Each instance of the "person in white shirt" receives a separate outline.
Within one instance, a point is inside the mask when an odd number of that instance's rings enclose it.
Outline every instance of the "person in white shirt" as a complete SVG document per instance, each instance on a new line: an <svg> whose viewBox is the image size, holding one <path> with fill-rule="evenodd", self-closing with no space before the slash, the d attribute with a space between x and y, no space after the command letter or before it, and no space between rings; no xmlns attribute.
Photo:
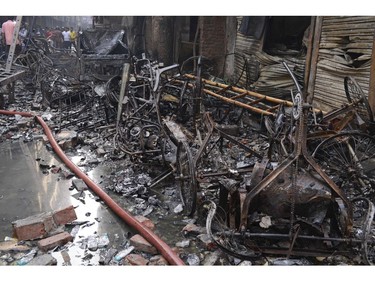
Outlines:
<svg viewBox="0 0 375 281"><path fill-rule="evenodd" d="M70 32L68 28L65 28L63 32L62 31L63 39L63 48L66 49L70 49L71 42L70 41Z"/></svg>

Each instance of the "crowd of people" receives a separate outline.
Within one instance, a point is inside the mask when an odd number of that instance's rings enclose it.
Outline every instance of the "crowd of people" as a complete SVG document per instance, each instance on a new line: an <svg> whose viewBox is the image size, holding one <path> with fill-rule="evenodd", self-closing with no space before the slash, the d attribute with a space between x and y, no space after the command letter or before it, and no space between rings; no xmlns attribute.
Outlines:
<svg viewBox="0 0 375 281"><path fill-rule="evenodd" d="M28 30L28 23L22 23L19 32L16 44L15 55L17 55L26 50L27 42L28 39L37 38L45 38L49 44L52 48L61 49L71 51L76 49L77 32L75 31L73 27L61 27L51 28L47 27L43 29L39 27ZM0 50L0 54L4 53L7 55L8 54L13 41L13 36L16 23L15 18L8 18L7 21L3 22L1 26Z"/></svg>

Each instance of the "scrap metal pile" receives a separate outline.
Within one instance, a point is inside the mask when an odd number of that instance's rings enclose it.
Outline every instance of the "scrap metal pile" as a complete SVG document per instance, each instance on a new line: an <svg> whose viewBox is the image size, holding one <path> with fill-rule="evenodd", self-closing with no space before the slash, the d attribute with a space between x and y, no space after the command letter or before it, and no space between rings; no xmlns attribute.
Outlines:
<svg viewBox="0 0 375 281"><path fill-rule="evenodd" d="M374 128L373 116L362 90L353 78L347 77L343 80L349 102L333 112L322 112L306 102L305 96L288 65L282 63L296 86L291 91L291 101L277 99L203 78L208 76L201 62L202 57L196 57L197 68L193 74L174 65L166 67L150 60L133 58L133 72L124 80L123 93L113 90L109 93L121 106L115 140L117 146L135 160L148 161L158 161L166 166L166 171L150 182L151 188L166 179L174 179L178 183L185 214L206 218L207 233L222 250L237 258L253 260L265 255L324 257L335 255L360 256L363 264L373 264L375 256L374 200L375 140L370 134ZM261 119L259 128L254 127L251 121L255 118Z"/></svg>
<svg viewBox="0 0 375 281"><path fill-rule="evenodd" d="M362 264L373 264L375 260L374 202L375 198L375 139L371 135L374 131L373 114L359 85L352 77L346 77L343 82L349 102L340 108L327 113L313 107L307 100L292 71L286 63L281 62L294 83L290 101L274 98L211 79L209 66L201 56L190 58L195 67L188 71L186 64L166 66L150 59L133 57L122 65L122 74L114 75L104 83L83 82L53 69L51 62L40 52L30 52L25 58L35 83L41 90L43 104L59 111L59 130L73 126L78 127L81 131L105 126L113 128L109 136L117 149L134 161L152 163L166 170L148 183L148 189L166 180L177 182L184 214L205 219L207 232L218 247L232 256L250 260L269 255L319 257L338 255L360 258Z"/></svg>

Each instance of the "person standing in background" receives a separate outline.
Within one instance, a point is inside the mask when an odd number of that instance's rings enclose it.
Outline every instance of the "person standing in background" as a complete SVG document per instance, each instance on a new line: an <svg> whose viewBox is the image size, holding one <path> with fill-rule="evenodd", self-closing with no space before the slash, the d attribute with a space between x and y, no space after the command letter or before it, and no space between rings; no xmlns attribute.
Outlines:
<svg viewBox="0 0 375 281"><path fill-rule="evenodd" d="M70 29L70 42L71 44L70 47L72 51L74 46L74 50L76 50L76 42L77 34L74 30L72 26Z"/></svg>
<svg viewBox="0 0 375 281"><path fill-rule="evenodd" d="M63 49L70 49L71 44L70 37L70 33L68 28L65 28L63 32L62 31L63 41Z"/></svg>
<svg viewBox="0 0 375 281"><path fill-rule="evenodd" d="M2 36L2 42L4 46L5 44L5 51L7 56L8 56L10 48L10 47L12 44L14 31L16 23L16 22L9 18L7 21L2 24L2 28L1 32ZM15 55L17 55L21 52L21 48L20 41L18 38L17 41L15 51Z"/></svg>

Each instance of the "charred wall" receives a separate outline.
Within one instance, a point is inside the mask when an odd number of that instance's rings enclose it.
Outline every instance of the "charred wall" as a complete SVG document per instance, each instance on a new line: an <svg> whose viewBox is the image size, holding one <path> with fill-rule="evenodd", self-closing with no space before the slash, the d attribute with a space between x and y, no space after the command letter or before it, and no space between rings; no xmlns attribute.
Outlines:
<svg viewBox="0 0 375 281"><path fill-rule="evenodd" d="M200 54L214 61L214 63L217 76L223 76L223 67L225 59L226 47L226 17L216 16L206 16L200 18L200 24L199 22L200 30Z"/></svg>
<svg viewBox="0 0 375 281"><path fill-rule="evenodd" d="M162 16L151 17L151 44L149 45L152 58L164 63L166 65L173 64L173 29L174 17Z"/></svg>

